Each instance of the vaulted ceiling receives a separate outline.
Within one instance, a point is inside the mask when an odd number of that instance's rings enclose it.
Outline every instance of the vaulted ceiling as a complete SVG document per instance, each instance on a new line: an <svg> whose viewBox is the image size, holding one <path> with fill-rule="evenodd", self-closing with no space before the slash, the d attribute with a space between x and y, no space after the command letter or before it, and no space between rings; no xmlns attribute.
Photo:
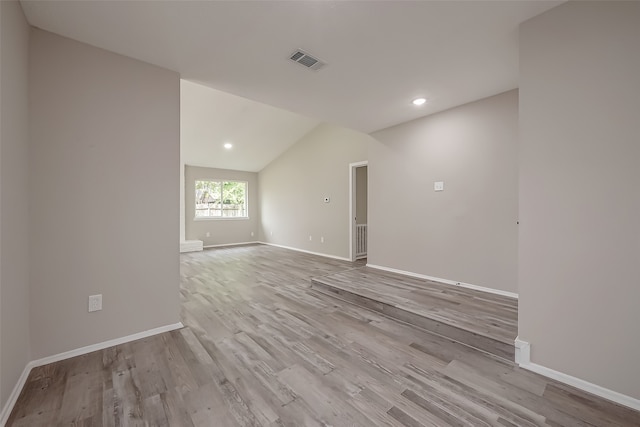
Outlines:
<svg viewBox="0 0 640 427"><path fill-rule="evenodd" d="M181 84L181 158L184 163L191 165L258 172L321 122L314 119L243 98L187 81L183 80ZM233 144L231 149L224 148L225 143Z"/></svg>
<svg viewBox="0 0 640 427"><path fill-rule="evenodd" d="M310 117L356 129L367 133L515 88L518 84L518 27L520 23L561 3L557 1L189 1L39 1L21 0L28 22L37 27L102 48L179 72L182 78L225 92ZM299 47L327 63L320 71L313 71L289 60L289 56ZM427 97L427 103L419 108L410 104L414 97Z"/></svg>

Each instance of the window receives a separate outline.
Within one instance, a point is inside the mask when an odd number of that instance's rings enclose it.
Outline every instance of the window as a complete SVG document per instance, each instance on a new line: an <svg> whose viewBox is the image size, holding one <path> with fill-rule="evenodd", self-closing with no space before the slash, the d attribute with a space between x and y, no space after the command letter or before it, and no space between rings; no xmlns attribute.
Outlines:
<svg viewBox="0 0 640 427"><path fill-rule="evenodd" d="M195 218L248 218L247 205L247 182L237 181L207 181L195 180Z"/></svg>

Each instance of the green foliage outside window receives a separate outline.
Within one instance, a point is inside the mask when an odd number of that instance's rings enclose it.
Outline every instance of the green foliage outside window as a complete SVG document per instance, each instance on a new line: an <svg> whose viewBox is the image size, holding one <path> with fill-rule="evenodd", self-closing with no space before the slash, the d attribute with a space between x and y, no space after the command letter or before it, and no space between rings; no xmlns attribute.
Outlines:
<svg viewBox="0 0 640 427"><path fill-rule="evenodd" d="M247 182L237 181L197 181L195 183L195 195L196 197L195 216L201 218L232 217L247 217Z"/></svg>

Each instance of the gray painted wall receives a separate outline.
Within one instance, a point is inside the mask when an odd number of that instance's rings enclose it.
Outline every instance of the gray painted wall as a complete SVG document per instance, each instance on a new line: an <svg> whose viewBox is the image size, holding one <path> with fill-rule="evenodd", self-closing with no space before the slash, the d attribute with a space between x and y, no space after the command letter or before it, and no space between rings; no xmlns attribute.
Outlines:
<svg viewBox="0 0 640 427"><path fill-rule="evenodd" d="M259 173L261 215L260 236L262 241L343 258L350 258L349 243L349 163L367 160L367 146L371 139L367 134L328 124L321 124ZM323 197L330 197L330 203L323 203ZM325 243L320 243L323 236Z"/></svg>
<svg viewBox="0 0 640 427"><path fill-rule="evenodd" d="M640 289L640 227L638 223L640 216L640 50L640 2L568 2L523 24L520 33L520 184L519 287L520 292L519 325L520 338L531 343L532 362L640 399L640 341L638 337Z"/></svg>
<svg viewBox="0 0 640 427"><path fill-rule="evenodd" d="M0 8L0 243L0 409L4 407L13 388L30 358L29 337L28 237L29 233L28 220L28 62L29 29L18 1L0 1Z"/></svg>
<svg viewBox="0 0 640 427"><path fill-rule="evenodd" d="M368 205L368 179L367 166L365 166L356 168L356 216L358 224L367 224L368 218L368 214L367 209Z"/></svg>
<svg viewBox="0 0 640 427"><path fill-rule="evenodd" d="M179 322L179 248L178 244L179 198L179 77L176 73L46 32L35 29L31 33L30 54L30 218L31 346L34 359ZM87 297L99 293L103 294L103 311L87 313Z"/></svg>
<svg viewBox="0 0 640 427"><path fill-rule="evenodd" d="M369 146L369 234L368 263L455 281L517 293L516 275L517 263L517 152L518 94L515 90L374 133L375 142ZM434 181L444 181L444 192L434 192Z"/></svg>
<svg viewBox="0 0 640 427"><path fill-rule="evenodd" d="M186 235L187 240L203 240L204 246L213 245L220 245L258 241L258 234L260 211L258 200L258 173L192 166L186 165L185 170L185 213ZM231 180L248 182L248 205L249 219L217 219L195 220L195 180ZM208 231L211 237L205 236Z"/></svg>

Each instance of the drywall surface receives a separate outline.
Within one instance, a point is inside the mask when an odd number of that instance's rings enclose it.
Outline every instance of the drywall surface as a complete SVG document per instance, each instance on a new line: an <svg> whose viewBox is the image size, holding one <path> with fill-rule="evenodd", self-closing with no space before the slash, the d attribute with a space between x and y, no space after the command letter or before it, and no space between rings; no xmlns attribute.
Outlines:
<svg viewBox="0 0 640 427"><path fill-rule="evenodd" d="M368 263L444 279L517 293L516 275L517 267L517 148L518 92L514 90L374 133L375 142L370 145L369 156ZM434 182L444 182L444 191L434 192Z"/></svg>
<svg viewBox="0 0 640 427"><path fill-rule="evenodd" d="M257 241L260 215L258 199L258 173L192 166L187 165L185 169L185 212L186 234L187 240L202 240L204 246L233 244ZM238 219L229 218L219 219L195 219L195 180L245 181L248 185L248 218Z"/></svg>
<svg viewBox="0 0 640 427"><path fill-rule="evenodd" d="M640 275L640 193L637 188L640 181L640 57L638 46L640 39L640 2L568 2L524 23L520 32L520 147L519 324L519 337L530 343L532 362L582 379L640 400L640 341L638 337L640 289L638 282Z"/></svg>
<svg viewBox="0 0 640 427"><path fill-rule="evenodd" d="M179 241L183 243L186 239L186 228L185 197L185 178L186 168L185 164L181 160L180 165L180 179L179 186L180 184L179 199L180 206L179 217Z"/></svg>
<svg viewBox="0 0 640 427"><path fill-rule="evenodd" d="M31 345L34 359L179 322L179 77L176 73L46 32L35 29L31 33L30 54L30 203ZM88 313L88 296L103 294L103 311Z"/></svg>
<svg viewBox="0 0 640 427"><path fill-rule="evenodd" d="M367 203L368 191L368 179L367 166L356 167L356 212L357 224L367 224L368 216L367 209L368 201Z"/></svg>
<svg viewBox="0 0 640 427"><path fill-rule="evenodd" d="M19 3L15 1L1 1L0 6L0 194L0 379L0 409L4 407L23 370L30 359L29 336L29 280L28 237L29 233L28 216L28 144L29 137L28 118L28 62L29 28Z"/></svg>
<svg viewBox="0 0 640 427"><path fill-rule="evenodd" d="M349 164L367 160L367 147L371 139L367 134L328 124L321 124L259 173L261 217L260 235L262 241L342 258L350 258L349 237ZM329 198L329 203L324 203L325 196Z"/></svg>

